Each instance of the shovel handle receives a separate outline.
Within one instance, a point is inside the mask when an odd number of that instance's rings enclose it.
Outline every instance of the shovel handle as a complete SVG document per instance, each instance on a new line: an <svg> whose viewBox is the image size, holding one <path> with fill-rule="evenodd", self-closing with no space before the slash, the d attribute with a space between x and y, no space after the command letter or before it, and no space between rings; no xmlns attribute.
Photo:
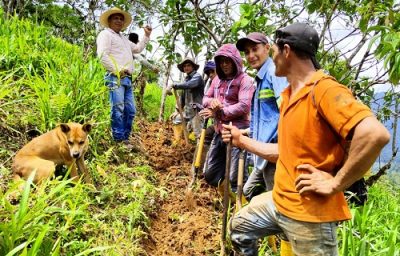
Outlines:
<svg viewBox="0 0 400 256"><path fill-rule="evenodd" d="M201 163L201 158L203 150L205 138L207 125L208 123L208 118L204 120L204 122L200 137L199 141L198 148L195 160L195 168L199 168Z"/></svg>
<svg viewBox="0 0 400 256"><path fill-rule="evenodd" d="M223 208L223 217L222 222L221 239L222 243L221 244L223 248L220 248L224 251L226 251L226 246L227 222L230 198L230 173L231 163L232 141L230 140L227 145L226 152L226 165L224 183L224 187ZM229 125L232 125L231 121Z"/></svg>
<svg viewBox="0 0 400 256"><path fill-rule="evenodd" d="M241 150L239 156L238 173L237 188L236 207L236 211L240 210L242 207L242 202L241 198L243 193L243 179L244 175L245 157L245 150Z"/></svg>
<svg viewBox="0 0 400 256"><path fill-rule="evenodd" d="M175 89L173 89L173 93L175 97L177 108L178 106L178 111L180 115L182 122L182 124L184 135L186 145L189 145L189 138L187 128L186 122L183 115L183 110L181 105L180 100L177 93Z"/></svg>

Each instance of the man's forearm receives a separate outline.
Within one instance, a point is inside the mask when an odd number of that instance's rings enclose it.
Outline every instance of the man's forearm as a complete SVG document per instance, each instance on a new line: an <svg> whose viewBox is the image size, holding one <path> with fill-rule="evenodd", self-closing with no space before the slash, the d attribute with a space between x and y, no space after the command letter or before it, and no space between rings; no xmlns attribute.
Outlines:
<svg viewBox="0 0 400 256"><path fill-rule="evenodd" d="M255 140L243 135L241 135L237 146L263 158L270 162L277 162L279 154L278 153L278 144L276 143L266 143L258 141Z"/></svg>
<svg viewBox="0 0 400 256"><path fill-rule="evenodd" d="M337 185L337 190L343 191L356 181L363 177L363 176L373 164L380 153L382 148L387 144L390 138L390 135L384 126L374 117L367 117L358 124L354 129L354 134L350 145L349 154L347 159L343 166L338 172L335 177Z"/></svg>

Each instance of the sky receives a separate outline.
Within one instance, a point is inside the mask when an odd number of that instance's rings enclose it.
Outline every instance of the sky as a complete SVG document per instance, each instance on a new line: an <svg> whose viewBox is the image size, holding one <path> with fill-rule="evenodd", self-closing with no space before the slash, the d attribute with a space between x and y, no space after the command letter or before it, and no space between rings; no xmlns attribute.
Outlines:
<svg viewBox="0 0 400 256"><path fill-rule="evenodd" d="M144 52L145 56L149 59L162 60L162 52L158 45L156 40L158 37L162 37L164 32L160 23L158 23L157 19L158 18L154 17L149 20L153 28L153 31L151 37L151 43L153 46L153 52ZM340 21L340 19L335 19L331 26L332 35L334 39L339 39L349 33L349 31L345 26L344 22ZM338 49L342 51L353 48L357 45L361 38L360 36L353 36L349 38L344 40L338 45ZM362 73L363 76L368 76L373 77L382 70L382 62L373 68L367 71ZM199 70L201 74L206 60L205 57L206 53L204 48L203 51L197 56L196 61L200 66ZM177 68L175 64L172 70L172 74L171 76L173 80L168 83L176 82L184 78ZM139 38L143 38L144 33L142 28L138 28L135 24L135 20L130 27L124 33L134 32L139 34ZM353 64L359 62L367 49L366 45L356 56L353 60ZM379 85L374 89L377 91L384 91L388 89L391 85ZM177 48L181 49L182 55L185 49L182 43L177 42ZM233 14L234 18L239 19L239 10L233 10ZM307 18L306 14L297 17L300 20ZM400 3L400 0L395 1ZM100 16L100 13L96 14ZM350 53L347 54L349 57Z"/></svg>

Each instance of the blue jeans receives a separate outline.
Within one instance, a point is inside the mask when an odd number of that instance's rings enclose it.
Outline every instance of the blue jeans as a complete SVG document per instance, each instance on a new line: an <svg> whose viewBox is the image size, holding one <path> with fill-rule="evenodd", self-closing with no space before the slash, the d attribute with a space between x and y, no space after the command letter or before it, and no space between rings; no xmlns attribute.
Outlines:
<svg viewBox="0 0 400 256"><path fill-rule="evenodd" d="M271 190L255 197L230 220L230 235L234 249L241 255L250 256L257 256L258 252L257 243L258 239L266 236L283 233L290 242L294 255L320 256L338 256L338 250L336 232L337 222L313 223L295 220L280 214L277 210L273 201Z"/></svg>
<svg viewBox="0 0 400 256"><path fill-rule="evenodd" d="M111 105L111 122L112 134L115 141L119 141L128 140L132 129L133 122L136 112L134 101L132 83L131 77L124 77L119 80L117 76L107 73L105 76L105 84L109 90L109 97Z"/></svg>

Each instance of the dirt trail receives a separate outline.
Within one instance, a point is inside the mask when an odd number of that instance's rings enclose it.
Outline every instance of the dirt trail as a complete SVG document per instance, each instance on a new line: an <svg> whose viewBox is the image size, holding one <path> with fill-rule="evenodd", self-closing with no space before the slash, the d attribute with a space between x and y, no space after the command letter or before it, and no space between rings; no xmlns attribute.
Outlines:
<svg viewBox="0 0 400 256"><path fill-rule="evenodd" d="M173 136L171 127L154 123L143 124L142 137L143 146L149 156L149 162L157 171L157 177L159 182L159 186L165 188L167 192L167 198L161 202L157 212L152 213L151 225L148 238L144 243L144 248L148 255L182 255L186 256L197 255L218 255L220 250L219 243L220 233L221 203L217 200L218 196L215 189L209 186L201 179L197 182L197 186L193 190L194 202L189 202L185 199L186 189L191 178L190 173L191 162L193 156L194 146L184 147L186 146L175 147L171 146L171 140ZM189 206L194 204L197 205L193 208Z"/></svg>

